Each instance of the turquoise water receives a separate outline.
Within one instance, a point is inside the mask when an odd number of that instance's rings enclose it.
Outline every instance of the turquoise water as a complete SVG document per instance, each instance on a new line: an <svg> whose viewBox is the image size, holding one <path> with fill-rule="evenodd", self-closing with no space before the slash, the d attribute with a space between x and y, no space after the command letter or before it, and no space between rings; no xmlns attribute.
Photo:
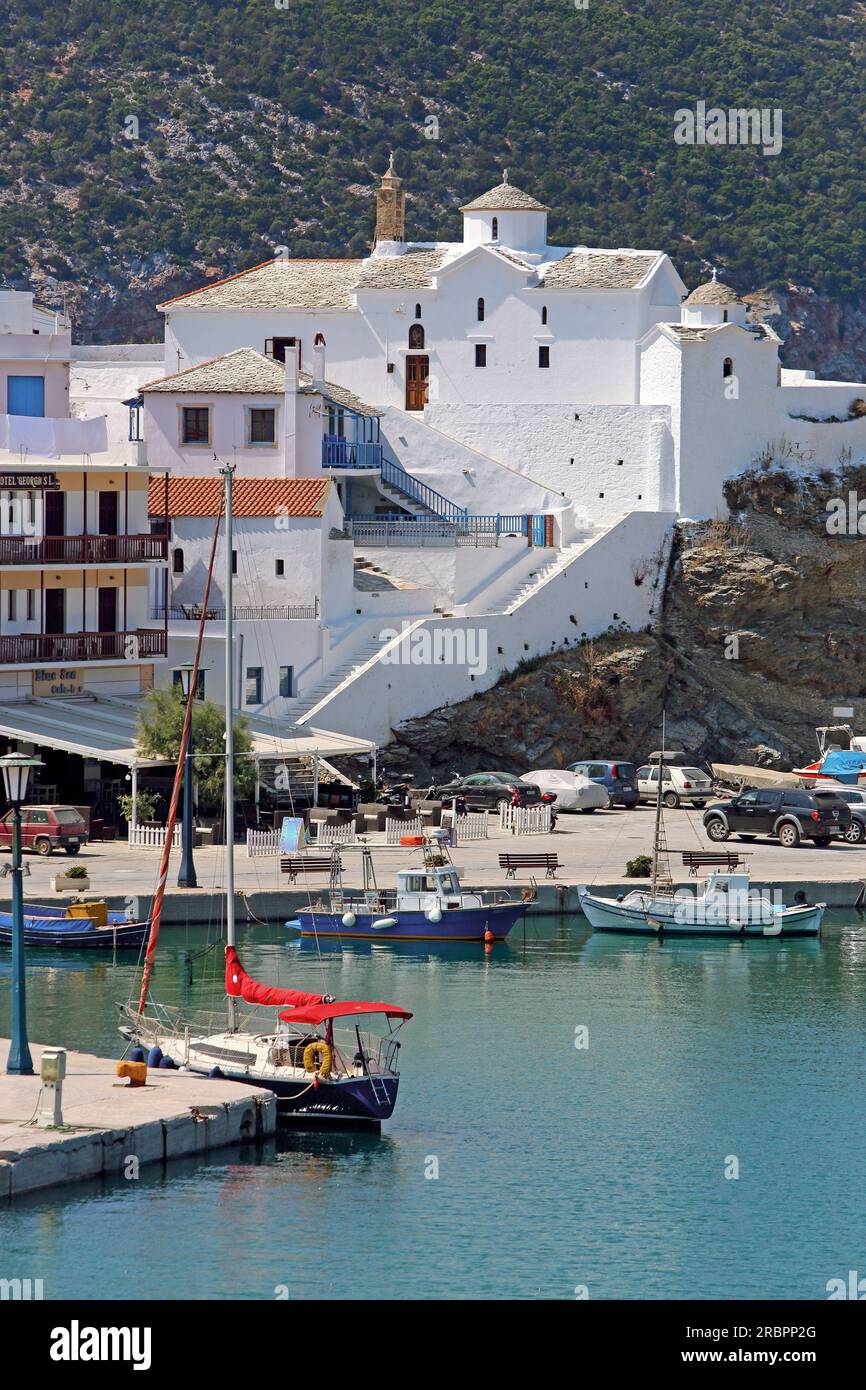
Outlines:
<svg viewBox="0 0 866 1390"><path fill-rule="evenodd" d="M0 1212L0 1277L44 1277L46 1297L271 1298L282 1284L293 1298L573 1298L579 1284L594 1298L821 1298L828 1279L866 1268L866 1047L866 926L860 921L831 923L820 942L659 942L590 936L582 919L545 920L494 950L358 944L326 961L330 992L399 1002L417 1013L403 1031L402 1079L397 1111L380 1136L298 1132L262 1151L231 1152L163 1171L143 1169L140 1181L94 1183L16 1202ZM128 995L132 967L55 959L31 964L29 1010L33 1038L118 1055L111 1003ZM175 929L163 933L156 990L161 1000L208 1007L218 990L219 953L196 959L192 988L184 987L184 954L202 948L206 934ZM244 930L243 963L260 978L321 990L321 968L308 946L292 945L278 926ZM8 950L0 954L0 1031L8 1032ZM575 1048L576 1029L588 1027L588 1048ZM724 1177L733 1157L739 1162L739 1179ZM424 1177L438 1159L438 1179Z"/></svg>

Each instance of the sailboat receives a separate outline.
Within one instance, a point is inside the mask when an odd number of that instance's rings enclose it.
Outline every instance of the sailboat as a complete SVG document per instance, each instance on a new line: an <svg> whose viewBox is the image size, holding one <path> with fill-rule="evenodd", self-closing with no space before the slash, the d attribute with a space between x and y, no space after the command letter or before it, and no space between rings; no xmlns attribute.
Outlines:
<svg viewBox="0 0 866 1390"><path fill-rule="evenodd" d="M788 907L752 889L744 858L738 858L733 869L711 871L695 894L687 889L675 889L670 872L662 805L663 758L660 765L656 807L650 889L639 889L613 899L594 895L587 884L577 886L581 909L595 931L664 936L759 937L812 936L819 935L826 905L801 902ZM662 748L665 743L663 718Z"/></svg>
<svg viewBox="0 0 866 1390"><path fill-rule="evenodd" d="M237 951L234 882L234 747L233 743L234 669L232 566L232 464L219 471L224 478L226 709L225 748L226 880L225 1019L220 1027L211 1016L200 1021L151 1001L149 988L159 930L174 825L191 718L192 700L187 705L138 1000L120 1006L121 1032L132 1045L146 1049L151 1062L166 1058L179 1069L264 1087L276 1094L280 1113L301 1120L376 1125L393 1113L399 1085L397 1032L412 1015L404 1008L380 1001L338 1000L327 994L316 994L260 983L245 972ZM202 611L206 614L221 517L217 518ZM388 1029L384 1034L361 1030L361 1019L382 1016ZM205 617L201 618L190 689L196 688ZM241 1004L255 1005L258 1012L241 1011Z"/></svg>

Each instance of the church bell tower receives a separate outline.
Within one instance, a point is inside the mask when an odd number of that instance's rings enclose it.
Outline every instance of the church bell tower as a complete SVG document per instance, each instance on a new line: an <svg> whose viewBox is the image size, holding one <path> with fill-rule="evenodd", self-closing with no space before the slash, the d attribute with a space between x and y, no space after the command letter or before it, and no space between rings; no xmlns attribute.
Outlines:
<svg viewBox="0 0 866 1390"><path fill-rule="evenodd" d="M376 226L375 239L377 244L383 242L393 242L402 243L405 239L405 195L401 179L393 173L393 152L376 194Z"/></svg>

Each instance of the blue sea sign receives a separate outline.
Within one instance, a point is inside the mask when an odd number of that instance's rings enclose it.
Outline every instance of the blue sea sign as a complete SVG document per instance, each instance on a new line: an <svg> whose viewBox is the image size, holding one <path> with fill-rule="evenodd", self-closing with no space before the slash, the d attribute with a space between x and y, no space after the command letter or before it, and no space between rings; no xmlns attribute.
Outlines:
<svg viewBox="0 0 866 1390"><path fill-rule="evenodd" d="M297 852L305 847L305 831L303 818L286 816L282 820L280 834L279 849L281 853L292 853Z"/></svg>

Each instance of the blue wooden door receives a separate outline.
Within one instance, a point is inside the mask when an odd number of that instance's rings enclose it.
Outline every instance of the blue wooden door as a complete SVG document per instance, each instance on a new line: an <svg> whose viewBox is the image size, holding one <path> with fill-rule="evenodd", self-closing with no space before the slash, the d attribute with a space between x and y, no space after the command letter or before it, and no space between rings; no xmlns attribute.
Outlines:
<svg viewBox="0 0 866 1390"><path fill-rule="evenodd" d="M45 385L43 376L24 376L10 375L7 379L7 413L11 415L45 417Z"/></svg>

